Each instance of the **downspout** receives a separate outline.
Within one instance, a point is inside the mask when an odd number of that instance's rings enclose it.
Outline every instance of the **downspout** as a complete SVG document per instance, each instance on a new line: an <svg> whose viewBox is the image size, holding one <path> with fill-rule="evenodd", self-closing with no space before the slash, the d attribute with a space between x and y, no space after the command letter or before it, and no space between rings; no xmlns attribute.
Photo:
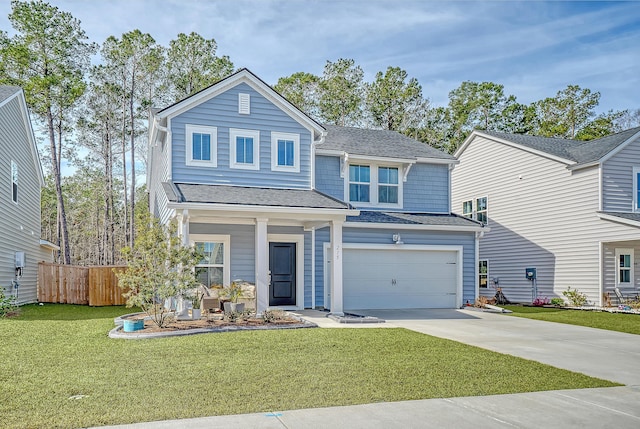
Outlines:
<svg viewBox="0 0 640 429"><path fill-rule="evenodd" d="M311 308L314 309L316 308L316 275L315 268L316 246L316 228L312 226L311 233L311 275L312 273L311 279L312 297L311 304Z"/></svg>

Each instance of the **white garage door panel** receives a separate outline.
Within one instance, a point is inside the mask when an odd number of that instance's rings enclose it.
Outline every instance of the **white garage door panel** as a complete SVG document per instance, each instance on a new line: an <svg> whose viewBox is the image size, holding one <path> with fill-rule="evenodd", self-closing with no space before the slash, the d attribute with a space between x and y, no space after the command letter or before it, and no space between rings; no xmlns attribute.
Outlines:
<svg viewBox="0 0 640 429"><path fill-rule="evenodd" d="M457 253L452 251L397 250L376 249L343 249L343 307L348 310L396 308L455 308L456 304Z"/></svg>

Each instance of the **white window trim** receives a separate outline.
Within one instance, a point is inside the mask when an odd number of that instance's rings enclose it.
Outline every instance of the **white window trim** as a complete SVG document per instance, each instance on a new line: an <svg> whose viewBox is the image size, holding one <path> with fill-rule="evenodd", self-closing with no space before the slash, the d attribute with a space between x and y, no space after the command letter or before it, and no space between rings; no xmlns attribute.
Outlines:
<svg viewBox="0 0 640 429"><path fill-rule="evenodd" d="M186 165L193 166L213 167L217 167L217 127L186 124L185 129L185 135L186 157L185 161ZM209 134L211 136L210 149L211 152L210 157L210 161L196 160L193 159L193 133Z"/></svg>
<svg viewBox="0 0 640 429"><path fill-rule="evenodd" d="M473 206L474 208L473 199L470 199L472 200L467 199L462 202L462 216L471 219L475 218L474 217L474 213ZM466 203L469 202L471 207L471 211L470 212L466 212L464 211L465 203Z"/></svg>
<svg viewBox="0 0 640 429"><path fill-rule="evenodd" d="M489 260L487 259L480 259L479 261L478 259L477 274L478 288L482 290L484 290L489 289L489 278L490 280L489 273L490 269ZM486 262L487 270L486 274L482 274L480 271L480 262L484 262L482 261ZM485 288L481 286L480 277L482 275L486 275L487 280L487 284Z"/></svg>
<svg viewBox="0 0 640 429"><path fill-rule="evenodd" d="M616 287L635 287L634 278L634 268L635 264L634 260L634 249L630 248L615 248L615 258L614 265L615 269ZM630 255L630 265L629 269L630 273L630 283L620 283L620 272L619 259L621 255Z"/></svg>
<svg viewBox="0 0 640 429"><path fill-rule="evenodd" d="M14 204L18 204L19 196L18 198L19 178L19 169L18 165L15 161L11 160L11 164L10 179L9 181L10 185L10 191L11 199ZM15 182L14 181L13 173L14 167L15 165L16 174L16 178ZM14 200L14 193L13 186L14 188L14 183L15 183L16 187L16 191L15 198Z"/></svg>
<svg viewBox="0 0 640 429"><path fill-rule="evenodd" d="M632 211L635 212L640 212L638 197L638 188L639 184L637 178L639 172L640 174L640 167L633 167L632 172L633 170L633 177L632 181L633 185L632 194Z"/></svg>
<svg viewBox="0 0 640 429"><path fill-rule="evenodd" d="M230 159L230 168L239 169L256 170L260 170L260 162L259 158L260 150L260 130L253 130L230 128L229 131ZM241 163L237 162L237 153L236 138L238 137L248 137L253 138L254 143L253 146L253 163Z"/></svg>
<svg viewBox="0 0 640 429"><path fill-rule="evenodd" d="M401 164L385 163L373 163L369 161L360 161L351 159L344 175L344 200L355 207L403 208L403 184L402 175L403 169ZM350 201L349 189L350 181L348 169L352 165L370 166L370 202L364 202ZM398 203L379 203L378 198L378 189L379 185L378 180L378 168L382 167L398 168ZM381 184L384 186L388 186L388 184Z"/></svg>
<svg viewBox="0 0 640 429"><path fill-rule="evenodd" d="M300 134L276 132L271 132L271 171L289 172L300 173ZM286 166L278 165L278 140L292 140L294 143L294 166Z"/></svg>
<svg viewBox="0 0 640 429"><path fill-rule="evenodd" d="M223 256L224 260L223 267L223 286L229 286L231 283L230 278L231 258L230 239L230 235L197 234L190 234L189 238L191 247L195 246L195 242L211 242L222 243L224 247L224 251ZM196 264L196 266L211 266L204 264L204 265Z"/></svg>

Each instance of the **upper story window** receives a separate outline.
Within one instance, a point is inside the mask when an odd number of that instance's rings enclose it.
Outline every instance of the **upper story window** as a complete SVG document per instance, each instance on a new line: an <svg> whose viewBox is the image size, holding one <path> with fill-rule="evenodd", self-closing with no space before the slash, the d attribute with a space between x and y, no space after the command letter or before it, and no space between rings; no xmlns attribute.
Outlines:
<svg viewBox="0 0 640 429"><path fill-rule="evenodd" d="M476 198L476 220L477 220L484 224L487 224L488 220L487 213L487 197Z"/></svg>
<svg viewBox="0 0 640 429"><path fill-rule="evenodd" d="M463 201L462 215L470 219L473 219L473 200Z"/></svg>
<svg viewBox="0 0 640 429"><path fill-rule="evenodd" d="M257 170L259 169L260 132L257 130L232 129L229 130L230 138L230 167L233 168Z"/></svg>
<svg viewBox="0 0 640 429"><path fill-rule="evenodd" d="M471 200L463 201L462 214L465 217L476 220L486 225L488 222L488 199L485 195L485 197L476 198Z"/></svg>
<svg viewBox="0 0 640 429"><path fill-rule="evenodd" d="M271 162L273 171L298 172L300 171L300 138L298 134L286 133L281 133L271 132Z"/></svg>
<svg viewBox="0 0 640 429"><path fill-rule="evenodd" d="M18 201L18 166L16 162L12 161L11 162L11 172L12 194L12 198L13 202L17 203Z"/></svg>
<svg viewBox="0 0 640 429"><path fill-rule="evenodd" d="M400 179L400 167L364 164L349 164L349 178L345 191L348 197L347 200L357 206L363 206L368 205L386 207L400 207L402 199L402 183Z"/></svg>
<svg viewBox="0 0 640 429"><path fill-rule="evenodd" d="M349 165L349 201L354 202L370 202L370 166L360 165Z"/></svg>
<svg viewBox="0 0 640 429"><path fill-rule="evenodd" d="M640 167L633 167L633 211L640 211Z"/></svg>
<svg viewBox="0 0 640 429"><path fill-rule="evenodd" d="M185 131L186 149L186 164L196 166L204 166L217 167L217 128L213 127L194 125L186 125Z"/></svg>
<svg viewBox="0 0 640 429"><path fill-rule="evenodd" d="M398 202L399 187L398 176L398 168L394 167L378 167L378 202L381 203L397 204Z"/></svg>

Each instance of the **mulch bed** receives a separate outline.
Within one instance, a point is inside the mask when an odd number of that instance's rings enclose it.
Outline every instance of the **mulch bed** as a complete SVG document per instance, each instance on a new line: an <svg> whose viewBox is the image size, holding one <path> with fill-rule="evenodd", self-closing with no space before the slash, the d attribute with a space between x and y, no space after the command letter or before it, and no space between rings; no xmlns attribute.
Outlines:
<svg viewBox="0 0 640 429"><path fill-rule="evenodd" d="M163 332L189 330L205 328L240 327L278 326L286 325L301 324L300 320L294 318L290 318L281 320L276 320L267 324L262 318L250 318L246 320L240 320L233 322L222 320L207 320L206 317L198 320L186 320L174 321L168 324L163 328L159 328L153 321L146 319L144 325L144 330L124 334L133 334Z"/></svg>

